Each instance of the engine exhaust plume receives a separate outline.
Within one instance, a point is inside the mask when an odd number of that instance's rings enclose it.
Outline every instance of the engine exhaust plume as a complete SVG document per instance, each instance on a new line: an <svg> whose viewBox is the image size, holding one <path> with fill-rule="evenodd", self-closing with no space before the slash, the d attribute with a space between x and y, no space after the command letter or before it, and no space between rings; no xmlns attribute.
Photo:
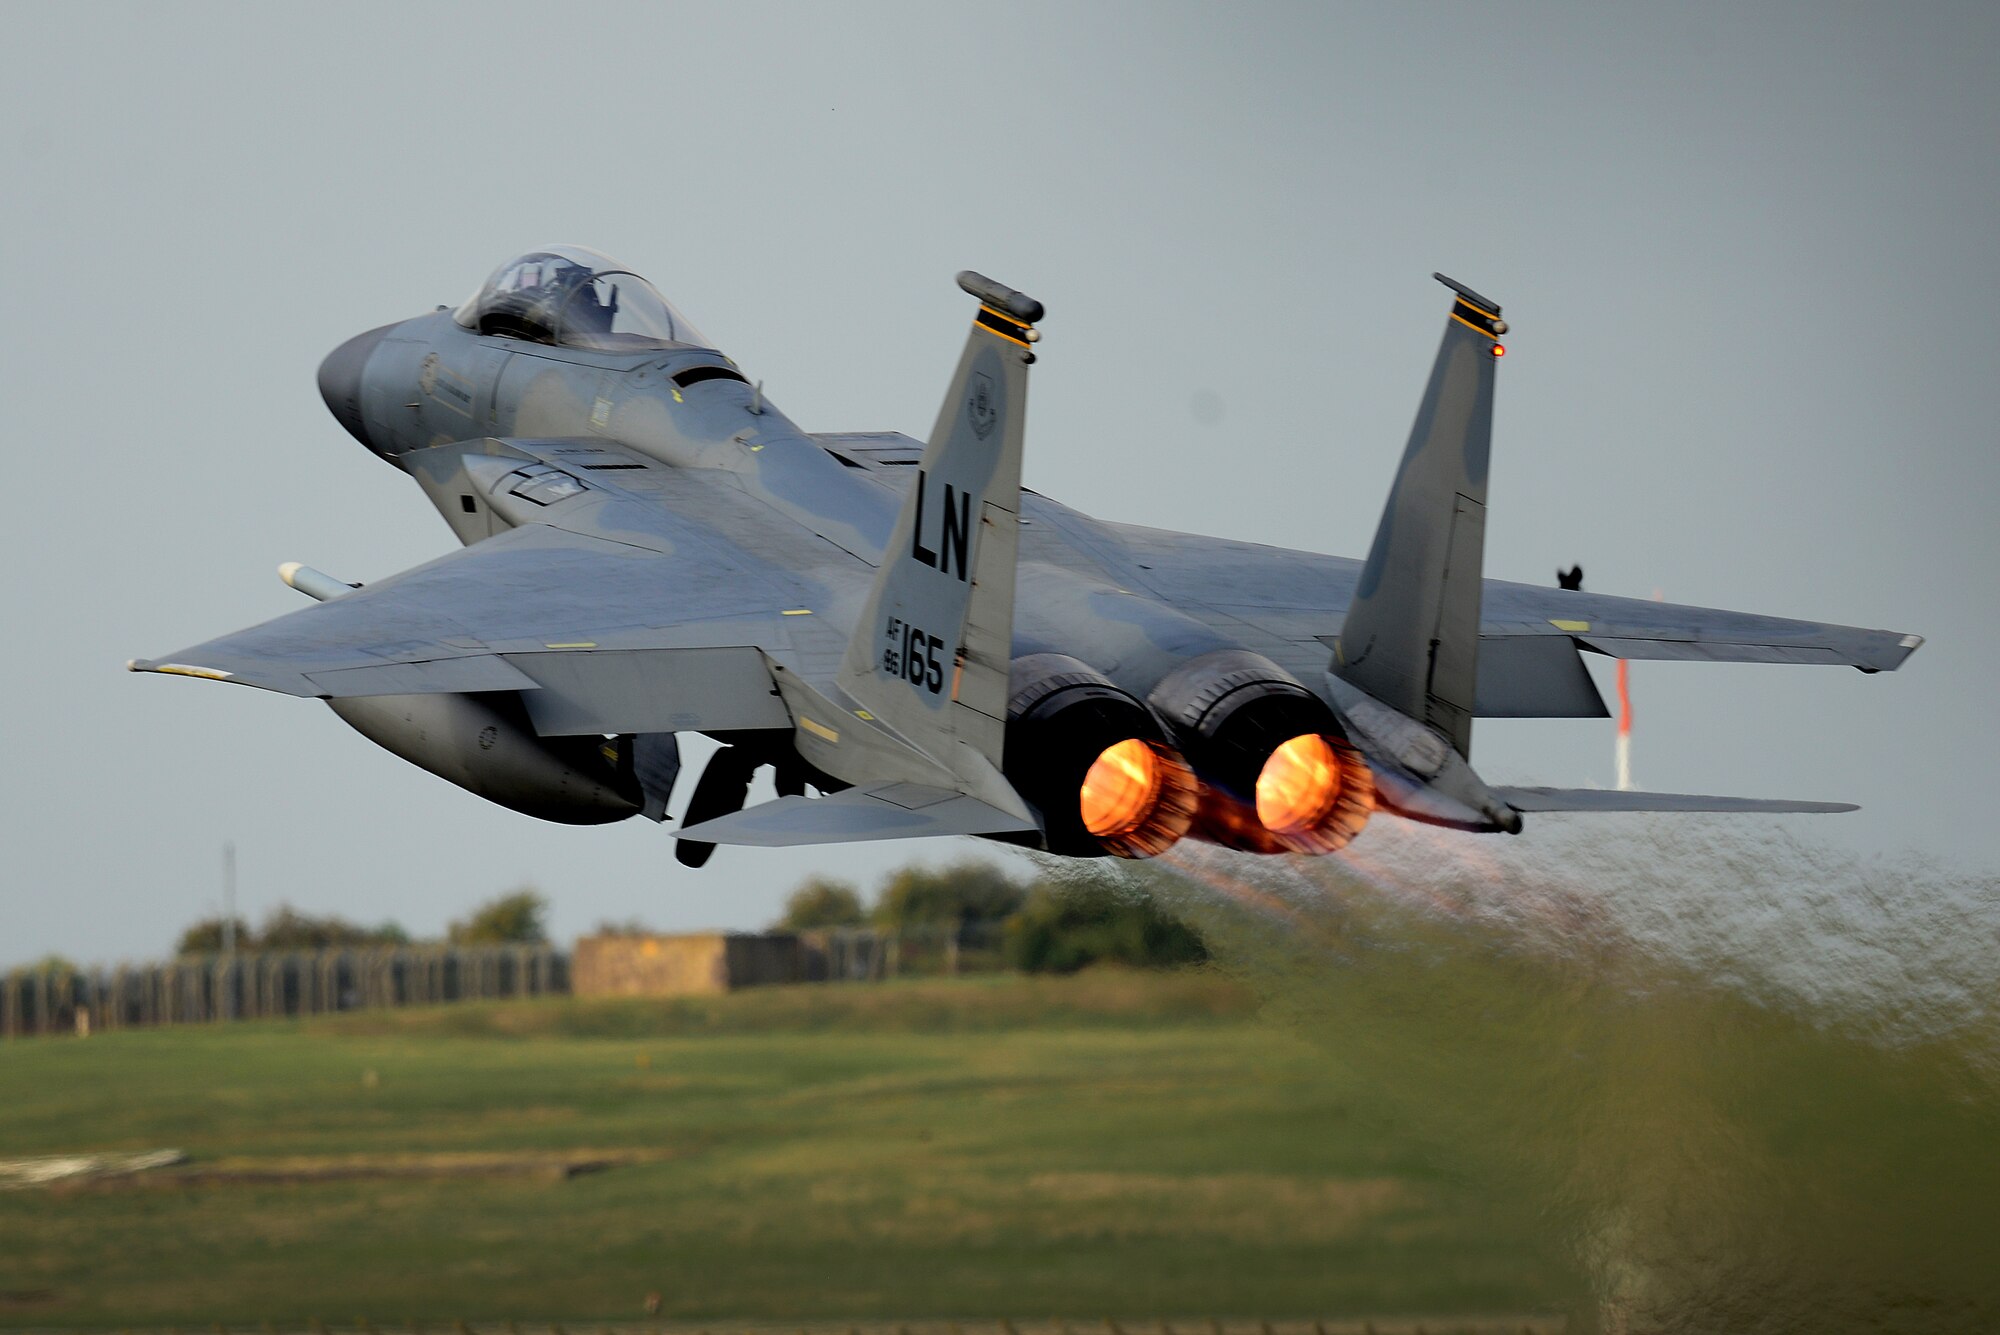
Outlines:
<svg viewBox="0 0 2000 1335"><path fill-rule="evenodd" d="M1262 994L1267 1011L1352 1072L1378 1116L1419 1131L1438 1167L1480 1182L1551 1258L1566 1258L1582 1291L1573 1329L1633 1331L1986 1331L2000 1326L2000 1271L1990 1260L2000 1229L2000 1021L2000 876L1953 872L1913 855L1877 861L1807 844L1779 824L1634 816L1579 829L1548 821L1534 844L1485 842L1394 820L1337 859L1254 859L1191 843L1128 874L1200 929L1215 963Z"/></svg>

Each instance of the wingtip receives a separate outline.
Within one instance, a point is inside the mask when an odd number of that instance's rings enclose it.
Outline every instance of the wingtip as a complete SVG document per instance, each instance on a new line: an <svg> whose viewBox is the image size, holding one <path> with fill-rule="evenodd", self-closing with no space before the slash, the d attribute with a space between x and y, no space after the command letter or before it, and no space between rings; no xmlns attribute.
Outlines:
<svg viewBox="0 0 2000 1335"><path fill-rule="evenodd" d="M1864 657L1852 664L1867 674L1898 670L1913 654L1925 644L1925 637L1914 634L1904 634L1896 638L1894 648L1885 647L1871 657ZM1893 635L1895 632L1883 632L1883 636Z"/></svg>
<svg viewBox="0 0 2000 1335"><path fill-rule="evenodd" d="M147 672L190 677L209 680L230 681L237 675L230 671L193 664L147 660L128 660L127 671Z"/></svg>

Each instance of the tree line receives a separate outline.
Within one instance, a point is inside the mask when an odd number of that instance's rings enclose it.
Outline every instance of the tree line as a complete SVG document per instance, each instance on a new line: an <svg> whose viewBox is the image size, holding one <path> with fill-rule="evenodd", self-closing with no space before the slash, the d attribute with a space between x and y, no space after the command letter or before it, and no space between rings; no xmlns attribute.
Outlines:
<svg viewBox="0 0 2000 1335"><path fill-rule="evenodd" d="M1028 972L1071 972L1098 962L1159 969L1199 963L1208 955L1198 930L1143 893L1121 884L1115 875L1089 866L1023 878L992 862L967 860L940 867L912 864L887 875L870 903L852 883L812 876L796 887L771 929L781 931L869 928L886 933L934 938L945 932L979 949L996 950L1005 966ZM395 921L367 926L333 914L316 915L282 903L255 925L239 917L233 925L236 950L273 952L422 945L482 946L547 944L548 900L525 886L486 901L450 924L441 938L420 941ZM213 915L188 926L175 946L177 955L213 955L224 949L224 922ZM598 934L651 934L637 921L598 924Z"/></svg>
<svg viewBox="0 0 2000 1335"><path fill-rule="evenodd" d="M335 915L313 915L284 903L271 910L255 928L242 918L234 919L234 947L239 951L309 951L336 948L360 948L439 944L477 946L547 943L548 900L533 888L524 888L497 896L476 907L465 918L452 921L441 940L418 940L393 920L369 927ZM175 948L178 955L218 954L224 947L225 921L219 915L197 921L183 932Z"/></svg>
<svg viewBox="0 0 2000 1335"><path fill-rule="evenodd" d="M1205 961L1208 952L1198 931L1153 899L1092 868L1020 880L992 862L965 861L943 867L909 866L888 875L869 905L851 883L811 876L793 892L773 930L798 931L870 927L891 933L957 931L990 940L997 936L1005 964L1026 972L1070 972L1100 962L1150 968L1176 967Z"/></svg>

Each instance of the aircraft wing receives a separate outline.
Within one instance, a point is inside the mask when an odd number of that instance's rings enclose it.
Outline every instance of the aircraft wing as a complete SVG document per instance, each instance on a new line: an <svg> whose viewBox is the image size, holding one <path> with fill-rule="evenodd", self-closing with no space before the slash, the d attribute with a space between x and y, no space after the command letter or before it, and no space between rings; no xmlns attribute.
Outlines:
<svg viewBox="0 0 2000 1335"><path fill-rule="evenodd" d="M791 570L752 548L792 541L779 522L742 513L756 504L719 495L633 498L606 487L561 521L511 529L354 592L157 659L134 661L131 668L236 682L300 696L324 698L441 692L520 690L539 733L561 735L792 726L771 679L769 656L799 667L838 661L846 636L813 624L824 592L808 564ZM694 512L727 514L734 538Z"/></svg>
<svg viewBox="0 0 2000 1335"><path fill-rule="evenodd" d="M1633 659L1839 665L1870 672L1894 670L1924 641L1917 635L1492 580L1484 582L1475 715L1482 717L1603 717L1607 711L1579 656L1582 651ZM1223 632L1261 631L1263 651L1309 681L1326 668L1363 563L1255 544L1118 525L1096 525L1092 556L1132 587L1145 588ZM1088 539L1076 522L1082 518L1046 500L1028 512L1079 543Z"/></svg>

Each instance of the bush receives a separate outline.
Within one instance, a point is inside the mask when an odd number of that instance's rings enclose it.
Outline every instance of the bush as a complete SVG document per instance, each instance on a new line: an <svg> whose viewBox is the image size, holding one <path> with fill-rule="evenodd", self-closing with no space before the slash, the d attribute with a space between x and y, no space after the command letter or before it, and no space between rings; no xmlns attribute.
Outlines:
<svg viewBox="0 0 2000 1335"><path fill-rule="evenodd" d="M862 903L855 889L848 884L815 876L807 879L787 899L783 915L773 924L773 931L795 931L862 926L866 919Z"/></svg>
<svg viewBox="0 0 2000 1335"><path fill-rule="evenodd" d="M339 947L368 947L408 944L409 934L397 924L387 923L377 927L365 927L334 915L314 916L287 905L281 905L265 917L260 929L253 933L238 932L238 950L293 951L315 950ZM203 923L198 925L183 937L184 944ZM218 950L220 930L218 922L216 932Z"/></svg>
<svg viewBox="0 0 2000 1335"><path fill-rule="evenodd" d="M497 897L480 906L466 919L452 922L448 930L448 941L454 945L540 944L547 941L545 925L547 901L537 890L525 888Z"/></svg>
<svg viewBox="0 0 2000 1335"><path fill-rule="evenodd" d="M223 932L224 920L219 916L199 920L183 932L176 947L177 955L198 955L219 953L223 948ZM240 918L234 920L235 947L240 950L251 949L254 937L247 921Z"/></svg>
<svg viewBox="0 0 2000 1335"><path fill-rule="evenodd" d="M1198 963L1208 958L1204 942L1192 927L1163 910L1148 896L1122 888L1100 874L1062 882L1041 881L1029 895L1023 909L1007 924L1006 957L1010 966L1025 972L1070 973L1094 963L1109 962L1147 968L1169 968Z"/></svg>
<svg viewBox="0 0 2000 1335"><path fill-rule="evenodd" d="M939 869L919 866L906 868L893 874L885 885L873 914L877 925L889 931L907 928L998 923L1020 910L1027 891L996 864L968 861Z"/></svg>

